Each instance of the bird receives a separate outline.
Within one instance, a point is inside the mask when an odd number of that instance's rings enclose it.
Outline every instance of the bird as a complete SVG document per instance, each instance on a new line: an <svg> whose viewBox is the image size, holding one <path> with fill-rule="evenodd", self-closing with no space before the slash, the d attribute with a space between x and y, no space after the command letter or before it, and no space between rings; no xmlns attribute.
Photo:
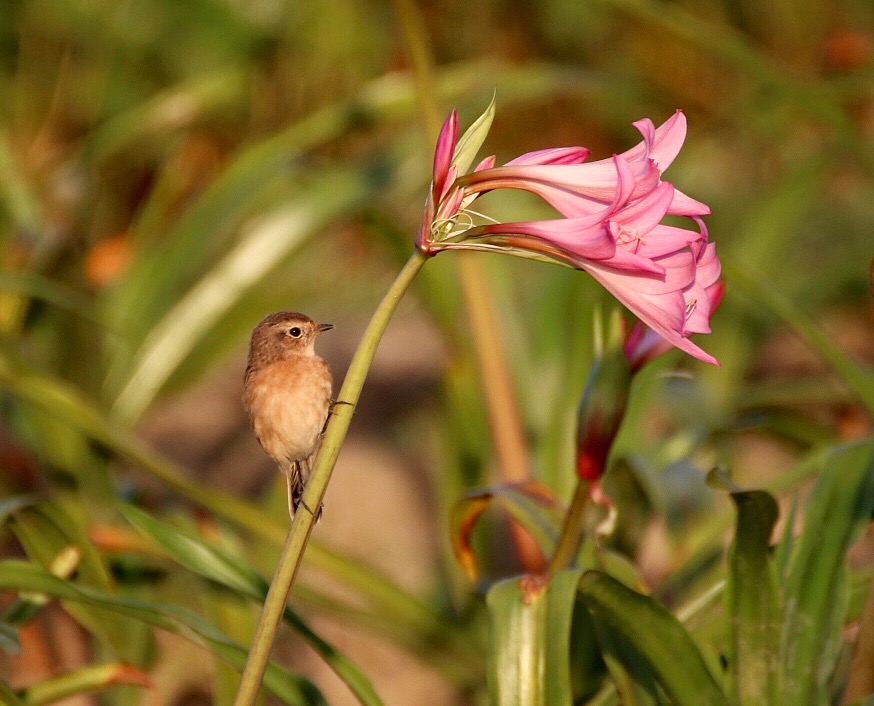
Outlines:
<svg viewBox="0 0 874 706"><path fill-rule="evenodd" d="M266 316L255 328L252 333L244 382L243 401L255 434L263 450L276 461L286 478L289 514L293 518L300 504L318 519L321 513L321 507L314 513L301 499L310 475L332 405L332 376L327 362L315 353L315 340L319 334L333 328L332 324L316 323L305 314L283 311Z"/></svg>

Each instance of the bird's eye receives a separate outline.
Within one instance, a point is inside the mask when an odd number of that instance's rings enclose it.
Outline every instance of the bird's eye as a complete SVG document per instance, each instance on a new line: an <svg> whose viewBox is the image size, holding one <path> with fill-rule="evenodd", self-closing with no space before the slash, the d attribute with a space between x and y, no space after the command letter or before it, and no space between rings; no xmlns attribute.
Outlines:
<svg viewBox="0 0 874 706"><path fill-rule="evenodd" d="M288 332L291 337L296 338L300 337L302 332L300 328L298 327L292 327Z"/></svg>

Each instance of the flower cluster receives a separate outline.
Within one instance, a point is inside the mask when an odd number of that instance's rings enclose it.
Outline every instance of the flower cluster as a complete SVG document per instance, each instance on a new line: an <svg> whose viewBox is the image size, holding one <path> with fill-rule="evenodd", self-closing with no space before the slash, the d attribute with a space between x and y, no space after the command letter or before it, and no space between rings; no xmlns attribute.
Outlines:
<svg viewBox="0 0 874 706"><path fill-rule="evenodd" d="M493 156L483 161L470 172L465 174L491 123L489 111L459 140L457 113L453 111L443 125L436 145L432 186L416 243L421 252L431 255L449 249L501 251L525 257L552 260L585 270L666 342L701 360L716 364L717 360L689 340L691 333L710 333L709 321L719 289L720 264L701 217L710 213L709 208L674 188L661 177L679 152L686 135L686 118L680 110L657 129L648 118L633 123L644 138L638 145L609 159L586 163L590 151L579 146L530 152L496 168ZM481 219L469 207L483 193L506 187L532 192L550 204L562 217L541 221L476 224ZM689 217L695 231L660 223L667 215Z"/></svg>

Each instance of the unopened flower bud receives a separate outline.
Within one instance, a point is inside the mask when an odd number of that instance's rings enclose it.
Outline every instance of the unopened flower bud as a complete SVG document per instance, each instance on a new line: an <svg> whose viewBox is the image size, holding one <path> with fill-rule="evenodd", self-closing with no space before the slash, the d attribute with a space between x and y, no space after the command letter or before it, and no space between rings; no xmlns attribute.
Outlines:
<svg viewBox="0 0 874 706"><path fill-rule="evenodd" d="M577 446L577 473L580 478L590 481L597 481L606 469L606 460L624 417L626 411L632 377L631 367L620 346L606 351L593 365L581 400L578 415Z"/></svg>

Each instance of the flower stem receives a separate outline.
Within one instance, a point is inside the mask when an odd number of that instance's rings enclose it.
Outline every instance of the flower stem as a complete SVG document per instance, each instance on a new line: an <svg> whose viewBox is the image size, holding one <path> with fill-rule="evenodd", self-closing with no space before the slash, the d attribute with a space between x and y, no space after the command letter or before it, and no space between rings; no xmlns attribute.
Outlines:
<svg viewBox="0 0 874 706"><path fill-rule="evenodd" d="M590 496L591 482L584 479L579 478L571 504L565 517L560 536L556 544L555 550L549 564L548 574L554 574L564 569L571 567L578 553L583 534L585 512Z"/></svg>
<svg viewBox="0 0 874 706"><path fill-rule="evenodd" d="M479 260L469 252L462 252L457 259L460 285L469 321L475 356L479 368L485 406L501 481L505 483L519 483L530 479L529 451L511 373L510 364L501 335L493 294L487 285L486 274ZM436 137L442 122L434 65L426 23L414 0L392 0L409 55L424 125L428 134ZM535 542L515 522L510 525L512 538L525 569L532 572L542 569L543 559Z"/></svg>
<svg viewBox="0 0 874 706"><path fill-rule="evenodd" d="M874 580L869 585L867 598L860 622L860 629L853 652L847 682L841 704L850 704L874 691Z"/></svg>
<svg viewBox="0 0 874 706"><path fill-rule="evenodd" d="M390 319L403 295L428 257L417 251L412 255L394 281L377 308L351 362L326 429L322 445L303 495L302 507L296 513L286 538L285 544L259 620L235 700L233 706L253 706L258 694L278 627L315 521L314 515L303 508L320 508L324 495L376 350Z"/></svg>

